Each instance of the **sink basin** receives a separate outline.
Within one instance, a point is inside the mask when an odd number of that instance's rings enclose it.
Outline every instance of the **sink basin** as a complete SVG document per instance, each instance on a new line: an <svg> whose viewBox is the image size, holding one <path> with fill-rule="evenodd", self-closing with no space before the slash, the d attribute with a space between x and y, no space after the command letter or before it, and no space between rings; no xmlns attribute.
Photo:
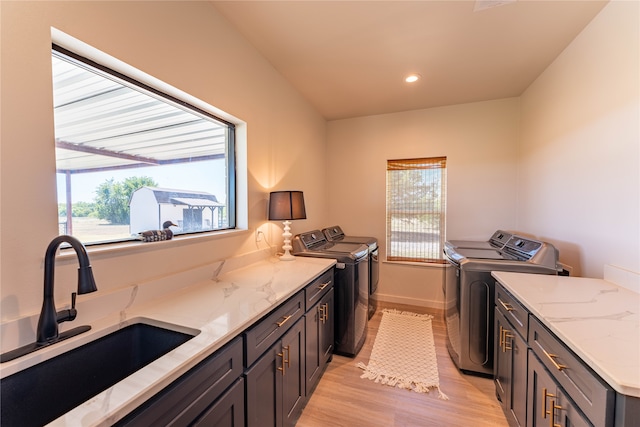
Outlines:
<svg viewBox="0 0 640 427"><path fill-rule="evenodd" d="M0 383L0 421L4 427L17 426L41 426L50 422L113 385L194 337L194 335L188 334L143 323L135 323L98 339L2 379Z"/></svg>

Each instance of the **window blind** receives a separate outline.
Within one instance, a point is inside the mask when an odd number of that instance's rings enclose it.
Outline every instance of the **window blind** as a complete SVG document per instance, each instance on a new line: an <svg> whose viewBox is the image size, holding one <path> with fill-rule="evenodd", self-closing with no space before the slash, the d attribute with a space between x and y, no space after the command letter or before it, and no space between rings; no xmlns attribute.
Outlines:
<svg viewBox="0 0 640 427"><path fill-rule="evenodd" d="M387 259L391 261L403 261L443 263L442 249L444 242L446 195L446 157L391 160L387 160L387 192L386 196L387 206Z"/></svg>

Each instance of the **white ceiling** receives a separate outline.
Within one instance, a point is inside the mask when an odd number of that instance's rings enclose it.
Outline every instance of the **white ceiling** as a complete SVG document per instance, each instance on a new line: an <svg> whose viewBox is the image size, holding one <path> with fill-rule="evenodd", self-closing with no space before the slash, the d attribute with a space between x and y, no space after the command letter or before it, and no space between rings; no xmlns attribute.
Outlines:
<svg viewBox="0 0 640 427"><path fill-rule="evenodd" d="M483 0L478 2L458 0L440 1L429 0L417 1L212 1L214 7L234 25L264 56L328 120L403 111L518 96L530 85L608 2L598 0ZM412 72L421 74L423 79L411 85L404 82L404 76Z"/></svg>

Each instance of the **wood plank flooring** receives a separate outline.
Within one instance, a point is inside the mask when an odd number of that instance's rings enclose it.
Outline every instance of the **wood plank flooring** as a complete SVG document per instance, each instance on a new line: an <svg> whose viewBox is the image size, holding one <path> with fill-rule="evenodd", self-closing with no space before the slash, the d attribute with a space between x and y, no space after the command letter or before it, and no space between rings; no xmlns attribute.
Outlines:
<svg viewBox="0 0 640 427"><path fill-rule="evenodd" d="M454 427L500 427L508 425L496 398L492 379L461 374L453 363L446 348L446 333L442 313L427 308L380 303L376 313L369 322L367 339L360 353L354 359L335 355L298 421L297 427L414 427L431 426ZM428 313L435 316L432 322L440 380L440 387L450 400L439 400L437 390L422 394L383 385L361 378L362 370L355 366L360 361L367 365L380 320L382 308L394 308L420 313Z"/></svg>

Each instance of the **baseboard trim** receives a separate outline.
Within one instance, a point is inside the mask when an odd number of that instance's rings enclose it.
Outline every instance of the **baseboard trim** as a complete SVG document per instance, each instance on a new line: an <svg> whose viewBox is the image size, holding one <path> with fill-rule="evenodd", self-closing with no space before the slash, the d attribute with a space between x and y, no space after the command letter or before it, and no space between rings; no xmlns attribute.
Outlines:
<svg viewBox="0 0 640 427"><path fill-rule="evenodd" d="M443 302L439 301L397 296L393 295L387 295L376 293L374 297L376 300L381 302L398 304L430 308L438 310L443 310Z"/></svg>

